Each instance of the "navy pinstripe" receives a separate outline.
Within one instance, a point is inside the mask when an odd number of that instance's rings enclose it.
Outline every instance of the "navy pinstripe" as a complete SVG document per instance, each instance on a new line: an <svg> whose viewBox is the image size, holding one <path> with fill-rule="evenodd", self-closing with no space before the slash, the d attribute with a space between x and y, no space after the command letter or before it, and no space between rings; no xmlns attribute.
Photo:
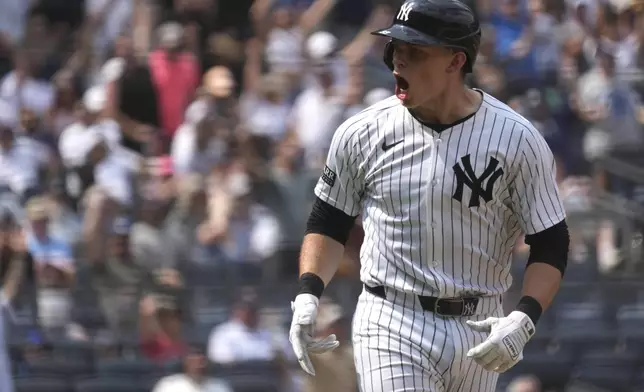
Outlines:
<svg viewBox="0 0 644 392"><path fill-rule="evenodd" d="M467 351L484 340L485 336L466 327L464 321L502 315L500 296L511 284L510 255L520 233L532 234L559 223L565 216L554 178L554 159L545 141L530 123L493 97L484 94L482 106L473 116L439 132L419 122L392 96L348 120L334 135L327 161L327 168L335 174L334 181L319 180L315 190L317 196L353 217L361 214L365 237L361 251L361 280L368 286L385 286L386 300L366 292L361 294L354 319L353 343L361 391L367 392L450 391L494 391L497 375L487 372L466 357ZM474 316L449 318L423 311L417 299L418 295L445 297L476 295L482 298ZM482 176L486 169L495 175Z"/></svg>

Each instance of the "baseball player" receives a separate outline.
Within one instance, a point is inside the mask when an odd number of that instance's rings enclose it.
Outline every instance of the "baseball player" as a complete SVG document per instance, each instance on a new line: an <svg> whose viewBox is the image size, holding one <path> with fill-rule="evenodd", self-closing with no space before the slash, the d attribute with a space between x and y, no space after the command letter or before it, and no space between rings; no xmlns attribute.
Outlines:
<svg viewBox="0 0 644 392"><path fill-rule="evenodd" d="M463 80L475 62L481 34L476 14L459 0L405 0L390 27L373 33L390 39L383 56L396 81L395 94L349 119L336 131L323 172L315 190L317 198L309 219L300 260L300 291L294 300L290 341L303 370L312 375L316 374L308 356L338 347L335 335L317 341L311 336L320 296L337 269L349 231L360 213L365 236L361 251L361 280L364 284L353 322L353 342L360 389L365 392L450 391L494 391L498 375L521 361L523 348L534 334L538 319L554 298L567 265L569 235L555 181L555 167L552 153L537 129L502 102L483 92L466 87ZM500 299L511 283L510 268L512 249L522 232L531 251L523 282L523 295L514 311L504 317Z"/></svg>

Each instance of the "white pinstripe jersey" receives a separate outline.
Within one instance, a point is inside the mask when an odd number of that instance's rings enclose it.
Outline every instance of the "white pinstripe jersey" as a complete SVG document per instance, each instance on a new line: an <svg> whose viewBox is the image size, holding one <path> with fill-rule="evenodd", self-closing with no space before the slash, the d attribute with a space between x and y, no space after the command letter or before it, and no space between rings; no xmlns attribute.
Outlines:
<svg viewBox="0 0 644 392"><path fill-rule="evenodd" d="M468 295L495 295L506 291L511 283L510 268L512 249L521 233L532 234L542 231L562 221L566 216L557 190L553 155L540 133L524 118L490 95L483 93L483 103L474 115L438 133L414 118L396 97L386 99L347 120L335 133L327 159L327 165L315 189L316 196L351 216L361 215L365 238L360 252L362 281L370 286L383 285L403 292L442 297L456 297Z"/></svg>

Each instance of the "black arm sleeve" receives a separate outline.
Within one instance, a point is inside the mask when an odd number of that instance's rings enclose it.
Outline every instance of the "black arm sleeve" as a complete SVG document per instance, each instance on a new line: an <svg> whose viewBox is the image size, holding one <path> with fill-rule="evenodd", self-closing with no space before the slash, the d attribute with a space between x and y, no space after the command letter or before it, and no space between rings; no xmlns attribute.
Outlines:
<svg viewBox="0 0 644 392"><path fill-rule="evenodd" d="M308 220L306 230L306 234L320 234L331 238L337 241L343 245L347 242L352 227L356 218L348 215L339 209L334 207L317 197Z"/></svg>
<svg viewBox="0 0 644 392"><path fill-rule="evenodd" d="M560 270L562 277L566 269L570 243L570 238L567 224L564 220L559 223L545 230L535 234L526 236L525 241L530 247L530 252L528 262L529 265L535 262L546 263Z"/></svg>

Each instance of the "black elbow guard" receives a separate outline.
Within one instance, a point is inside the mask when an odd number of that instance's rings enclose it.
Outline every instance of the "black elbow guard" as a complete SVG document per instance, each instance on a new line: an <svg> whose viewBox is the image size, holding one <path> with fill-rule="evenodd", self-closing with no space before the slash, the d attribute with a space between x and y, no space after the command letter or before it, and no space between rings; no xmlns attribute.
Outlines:
<svg viewBox="0 0 644 392"><path fill-rule="evenodd" d="M306 234L320 234L331 238L345 246L356 218L348 215L339 209L334 207L317 197L308 220L306 230Z"/></svg>
<svg viewBox="0 0 644 392"><path fill-rule="evenodd" d="M559 223L541 232L526 236L525 241L530 247L530 252L528 261L528 265L536 262L545 263L551 265L559 270L563 276L566 270L570 244L570 238L567 224L564 220Z"/></svg>

